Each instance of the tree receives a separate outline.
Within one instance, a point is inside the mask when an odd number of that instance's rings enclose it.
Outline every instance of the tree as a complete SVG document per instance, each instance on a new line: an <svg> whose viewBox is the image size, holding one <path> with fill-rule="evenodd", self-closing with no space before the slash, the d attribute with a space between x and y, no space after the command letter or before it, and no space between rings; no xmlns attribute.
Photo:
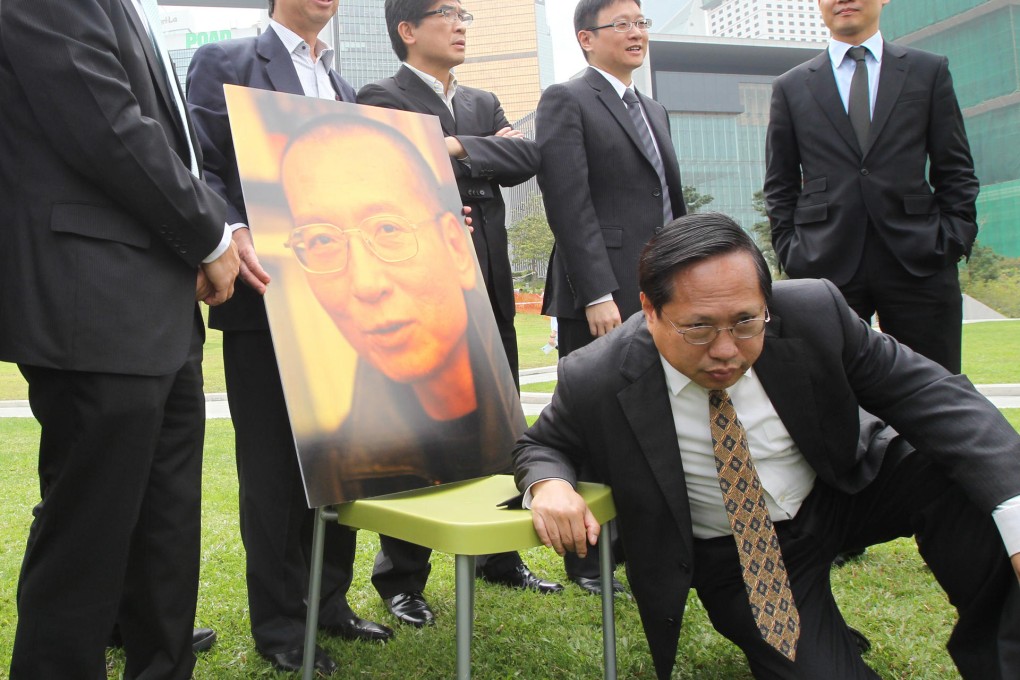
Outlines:
<svg viewBox="0 0 1020 680"><path fill-rule="evenodd" d="M542 265L548 262L554 243L554 237L548 224L542 201L541 196L533 196L522 210L525 216L515 221L507 227L508 239L511 249L513 263L524 266L531 273L538 271Z"/></svg>
<svg viewBox="0 0 1020 680"><path fill-rule="evenodd" d="M773 247L771 237L771 226L767 216L763 191L759 190L752 196L752 207L765 219L754 224L752 228L752 236L765 258L774 279L782 278L777 255Z"/></svg>
<svg viewBox="0 0 1020 680"><path fill-rule="evenodd" d="M965 266L967 276L970 282L977 283L994 281L1000 277L1006 258L994 251L991 247L982 246L975 241L968 261Z"/></svg>
<svg viewBox="0 0 1020 680"><path fill-rule="evenodd" d="M699 209L715 200L712 195L700 193L696 187L688 185L682 187L682 191L688 214L698 213Z"/></svg>

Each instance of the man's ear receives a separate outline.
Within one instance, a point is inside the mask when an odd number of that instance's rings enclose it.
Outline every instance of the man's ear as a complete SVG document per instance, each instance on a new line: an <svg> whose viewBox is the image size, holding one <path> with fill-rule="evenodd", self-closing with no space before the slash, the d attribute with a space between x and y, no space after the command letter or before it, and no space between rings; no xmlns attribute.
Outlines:
<svg viewBox="0 0 1020 680"><path fill-rule="evenodd" d="M591 42L595 35L595 32L583 30L577 33L577 40L583 52L587 53L592 50Z"/></svg>
<svg viewBox="0 0 1020 680"><path fill-rule="evenodd" d="M474 249L471 239L466 230L452 213L446 212L438 219L438 224L443 241L447 248L459 282L463 290L473 289L476 285L476 267L473 255Z"/></svg>
<svg viewBox="0 0 1020 680"><path fill-rule="evenodd" d="M412 45L416 43L416 39L414 34L415 28L409 21L403 21L398 24L397 29L398 34L405 45Z"/></svg>
<svg viewBox="0 0 1020 680"><path fill-rule="evenodd" d="M646 319L646 323L650 326L654 324L657 318L654 308L651 302L643 292L639 293L643 313L644 313Z"/></svg>

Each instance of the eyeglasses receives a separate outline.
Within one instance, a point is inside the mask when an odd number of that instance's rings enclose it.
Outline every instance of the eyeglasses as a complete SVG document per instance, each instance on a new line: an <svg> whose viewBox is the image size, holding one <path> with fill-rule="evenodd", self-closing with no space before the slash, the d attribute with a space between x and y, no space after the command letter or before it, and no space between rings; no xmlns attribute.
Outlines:
<svg viewBox="0 0 1020 680"><path fill-rule="evenodd" d="M292 250L302 267L310 273L326 274L343 272L348 267L351 234L358 234L369 251L382 262L391 263L409 260L419 253L419 244L416 234L419 225L398 216L388 215L378 215L362 221L357 228L344 229L328 223L316 223L300 226L292 230L284 245Z"/></svg>
<svg viewBox="0 0 1020 680"><path fill-rule="evenodd" d="M612 23L599 26L589 27L582 30L595 31L606 28L612 28L615 32L624 33L630 31L632 27L637 27L640 31L645 32L649 30L653 24L652 19L642 18L634 21L626 20L619 20Z"/></svg>
<svg viewBox="0 0 1020 680"><path fill-rule="evenodd" d="M447 23L456 24L458 21L468 27L473 23L473 14L455 8L451 6L442 6L442 7L424 12L422 16L425 17L433 15L441 15Z"/></svg>
<svg viewBox="0 0 1020 680"><path fill-rule="evenodd" d="M766 325L770 320L770 314L766 307L765 316L745 320L737 323L730 327L717 327L706 325L696 325L682 330L674 321L662 314L671 325L676 332L683 337L686 342L693 345L706 345L712 343L721 331L729 331L735 340L743 340L750 339L759 335L764 331Z"/></svg>

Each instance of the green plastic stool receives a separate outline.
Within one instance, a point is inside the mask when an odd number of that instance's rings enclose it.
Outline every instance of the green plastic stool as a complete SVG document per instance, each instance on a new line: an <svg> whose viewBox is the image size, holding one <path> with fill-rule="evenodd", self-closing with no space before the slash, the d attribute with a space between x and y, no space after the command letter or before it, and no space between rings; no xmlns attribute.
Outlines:
<svg viewBox="0 0 1020 680"><path fill-rule="evenodd" d="M372 531L456 555L456 623L457 679L470 679L470 651L472 635L476 556L531 548L542 545L533 527L531 511L509 510L496 505L518 494L512 475L496 475L488 477L353 502L319 509L314 531L303 664L303 679L312 680L318 621L325 521L335 521L353 528ZM604 674L610 680L616 679L615 626L610 541L599 540L603 618ZM578 489L607 537L606 525L616 514L610 488L604 485L581 482Z"/></svg>

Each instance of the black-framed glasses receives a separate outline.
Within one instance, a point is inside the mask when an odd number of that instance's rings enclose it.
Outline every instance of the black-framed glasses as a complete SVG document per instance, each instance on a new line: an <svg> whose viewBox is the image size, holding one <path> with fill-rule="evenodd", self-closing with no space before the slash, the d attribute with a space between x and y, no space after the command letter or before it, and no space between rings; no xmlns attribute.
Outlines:
<svg viewBox="0 0 1020 680"><path fill-rule="evenodd" d="M770 320L770 314L766 306L763 317L750 318L737 323L730 327L718 327L707 325L696 325L683 329L663 314L662 315L671 325L675 332L682 336L685 341L693 345L706 345L712 343L721 331L729 331L735 340L745 340L753 338L761 334Z"/></svg>
<svg viewBox="0 0 1020 680"><path fill-rule="evenodd" d="M468 27L473 23L473 14L460 10L452 6L444 6L424 12L422 16L425 17L435 15L440 15L447 23L456 24L458 21Z"/></svg>
<svg viewBox="0 0 1020 680"><path fill-rule="evenodd" d="M632 27L637 27L641 32L646 32L652 27L653 23L651 19L641 18L634 21L623 19L604 25L590 27L583 29L589 31L596 31L601 29L610 28L617 32L624 33L630 31Z"/></svg>
<svg viewBox="0 0 1020 680"><path fill-rule="evenodd" d="M358 234L369 251L382 262L391 263L409 260L419 253L419 242L416 234L419 224L411 222L400 216L388 215L379 215L365 219L355 228L343 229L330 223L315 223L303 225L293 229L284 245L292 250L301 266L310 273L321 274L339 273L346 270L349 260L351 234Z"/></svg>

